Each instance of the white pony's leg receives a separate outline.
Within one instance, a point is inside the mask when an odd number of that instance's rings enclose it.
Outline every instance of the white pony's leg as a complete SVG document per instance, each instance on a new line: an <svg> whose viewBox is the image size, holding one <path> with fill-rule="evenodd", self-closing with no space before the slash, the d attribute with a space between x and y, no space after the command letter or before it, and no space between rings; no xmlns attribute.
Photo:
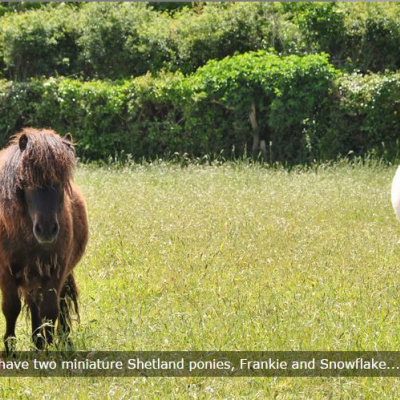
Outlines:
<svg viewBox="0 0 400 400"><path fill-rule="evenodd" d="M400 223L400 167L398 167L393 180L391 190L391 202L397 218Z"/></svg>

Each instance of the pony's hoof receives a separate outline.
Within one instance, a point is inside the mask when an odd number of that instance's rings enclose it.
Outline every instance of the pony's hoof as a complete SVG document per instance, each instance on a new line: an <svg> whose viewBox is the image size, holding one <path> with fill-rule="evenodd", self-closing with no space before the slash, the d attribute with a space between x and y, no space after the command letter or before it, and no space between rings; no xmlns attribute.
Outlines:
<svg viewBox="0 0 400 400"><path fill-rule="evenodd" d="M43 350L45 346L46 342L44 336L43 338L42 334L36 334L32 336L32 340L37 350Z"/></svg>
<svg viewBox="0 0 400 400"><path fill-rule="evenodd" d="M4 340L5 349L5 353L8 357L13 355L16 351L16 337L11 336Z"/></svg>

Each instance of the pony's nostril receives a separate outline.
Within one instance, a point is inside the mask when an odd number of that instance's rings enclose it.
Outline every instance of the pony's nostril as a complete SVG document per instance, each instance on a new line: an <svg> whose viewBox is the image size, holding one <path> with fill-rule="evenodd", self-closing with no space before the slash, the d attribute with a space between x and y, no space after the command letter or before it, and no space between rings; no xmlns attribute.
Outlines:
<svg viewBox="0 0 400 400"><path fill-rule="evenodd" d="M58 228L58 223L54 223L52 229L51 228L51 233L52 235L56 235L58 232L59 226Z"/></svg>
<svg viewBox="0 0 400 400"><path fill-rule="evenodd" d="M43 228L42 224L38 223L36 224L35 225L35 233L38 235L42 235L43 232Z"/></svg>

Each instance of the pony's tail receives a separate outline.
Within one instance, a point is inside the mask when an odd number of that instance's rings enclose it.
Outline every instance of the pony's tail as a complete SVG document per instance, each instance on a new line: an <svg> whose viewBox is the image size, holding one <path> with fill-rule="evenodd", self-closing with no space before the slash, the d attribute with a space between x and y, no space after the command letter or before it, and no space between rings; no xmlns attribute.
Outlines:
<svg viewBox="0 0 400 400"><path fill-rule="evenodd" d="M78 321L80 320L78 302L78 291L73 274L71 272L68 276L64 285L63 292L61 297L60 312L61 316L60 317L64 319L64 323L68 324L71 328L71 318L73 313L77 317Z"/></svg>

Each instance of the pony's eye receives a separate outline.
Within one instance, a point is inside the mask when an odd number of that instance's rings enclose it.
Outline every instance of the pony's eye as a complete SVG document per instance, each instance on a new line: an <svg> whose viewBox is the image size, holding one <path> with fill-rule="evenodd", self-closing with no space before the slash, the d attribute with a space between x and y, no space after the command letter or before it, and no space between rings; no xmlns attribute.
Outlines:
<svg viewBox="0 0 400 400"><path fill-rule="evenodd" d="M23 189L19 188L17 188L16 193L18 199L23 200L25 199L25 194Z"/></svg>

